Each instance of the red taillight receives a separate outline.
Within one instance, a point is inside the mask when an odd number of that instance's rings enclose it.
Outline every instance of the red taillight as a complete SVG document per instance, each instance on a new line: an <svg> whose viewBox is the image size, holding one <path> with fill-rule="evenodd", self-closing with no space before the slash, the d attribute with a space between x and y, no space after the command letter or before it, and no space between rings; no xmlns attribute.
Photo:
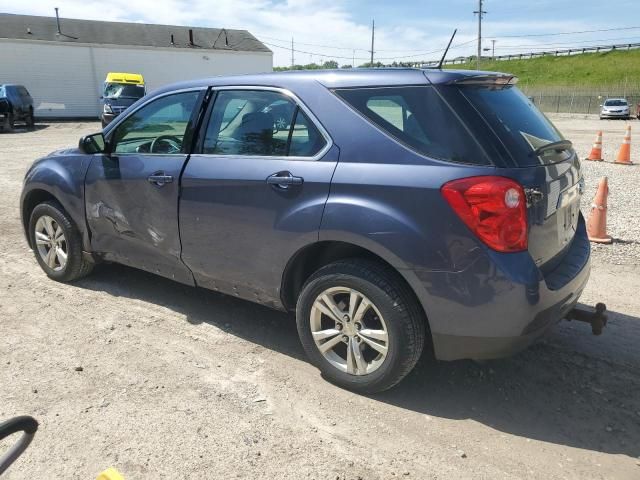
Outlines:
<svg viewBox="0 0 640 480"><path fill-rule="evenodd" d="M444 185L441 190L444 197L462 220L486 245L499 252L514 252L527 250L527 222L526 201L524 191L521 185L515 181L504 177L490 176L479 176L466 178L449 182Z"/></svg>

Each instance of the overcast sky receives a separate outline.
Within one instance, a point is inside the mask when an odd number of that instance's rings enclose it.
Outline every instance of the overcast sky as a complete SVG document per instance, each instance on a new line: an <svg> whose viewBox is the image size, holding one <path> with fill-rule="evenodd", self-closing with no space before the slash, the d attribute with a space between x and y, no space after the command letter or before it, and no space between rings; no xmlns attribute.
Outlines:
<svg viewBox="0 0 640 480"><path fill-rule="evenodd" d="M0 12L53 16L54 6L58 6L62 17L246 29L266 43L274 51L274 66L286 65L291 62L290 41L295 38L295 63L319 62L333 58L341 64L351 64L355 53L355 64L363 64L369 57L372 18L376 21L376 59L388 63L392 61L430 60L438 57L454 28L459 30L449 57L474 54L476 48L477 20L472 11L477 10L477 0L279 0L29 0L21 2L14 0L0 0ZM488 12L483 23L484 47L492 47L491 39L495 39L496 55L551 49L618 43L640 42L640 0L485 0L484 9ZM567 35L556 34L588 30L592 32Z"/></svg>

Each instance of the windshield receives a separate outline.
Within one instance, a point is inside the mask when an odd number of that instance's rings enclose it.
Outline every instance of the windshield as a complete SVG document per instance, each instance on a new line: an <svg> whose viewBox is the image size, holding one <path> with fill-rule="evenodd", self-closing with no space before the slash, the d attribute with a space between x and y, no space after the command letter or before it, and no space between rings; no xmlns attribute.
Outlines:
<svg viewBox="0 0 640 480"><path fill-rule="evenodd" d="M104 94L103 96L106 98L133 98L138 99L143 97L145 93L144 86L140 85L134 85L115 83L110 83L105 85Z"/></svg>
<svg viewBox="0 0 640 480"><path fill-rule="evenodd" d="M626 100L614 99L616 100L609 100L605 101L604 105L607 106L627 106L627 104Z"/></svg>

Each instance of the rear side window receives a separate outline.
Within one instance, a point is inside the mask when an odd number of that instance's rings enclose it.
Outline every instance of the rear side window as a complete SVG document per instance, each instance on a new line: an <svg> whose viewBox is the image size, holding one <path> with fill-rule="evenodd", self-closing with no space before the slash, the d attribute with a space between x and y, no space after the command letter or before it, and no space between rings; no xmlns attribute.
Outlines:
<svg viewBox="0 0 640 480"><path fill-rule="evenodd" d="M204 139L203 153L217 155L275 157L293 156L298 157L312 157L319 153L326 144L326 140L307 116L292 99L280 93L271 91L231 90L224 90L217 93Z"/></svg>
<svg viewBox="0 0 640 480"><path fill-rule="evenodd" d="M406 86L396 87L337 89L335 93L384 132L421 154L431 157L462 163L486 165L490 163L480 147L433 88L429 86Z"/></svg>

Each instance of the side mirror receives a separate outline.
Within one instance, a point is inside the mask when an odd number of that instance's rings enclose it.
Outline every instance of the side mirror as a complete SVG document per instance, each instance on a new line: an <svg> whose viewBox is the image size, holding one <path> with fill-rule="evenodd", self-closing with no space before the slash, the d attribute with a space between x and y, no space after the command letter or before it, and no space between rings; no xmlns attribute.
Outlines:
<svg viewBox="0 0 640 480"><path fill-rule="evenodd" d="M85 136L80 139L79 144L79 148L83 153L87 154L104 153L106 150L105 146L106 146L105 140L102 132L94 134Z"/></svg>

